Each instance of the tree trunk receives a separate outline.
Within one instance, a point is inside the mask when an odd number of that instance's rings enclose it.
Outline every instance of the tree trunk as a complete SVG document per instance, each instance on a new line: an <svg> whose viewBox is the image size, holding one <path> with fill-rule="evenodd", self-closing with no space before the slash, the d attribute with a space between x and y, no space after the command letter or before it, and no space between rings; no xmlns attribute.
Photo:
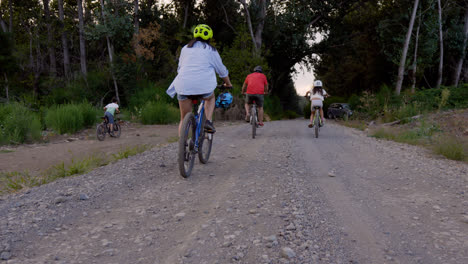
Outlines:
<svg viewBox="0 0 468 264"><path fill-rule="evenodd" d="M464 82L468 83L468 60L465 60L464 66L463 68L464 76L463 80L464 78Z"/></svg>
<svg viewBox="0 0 468 264"><path fill-rule="evenodd" d="M54 45L54 41L53 32L50 19L50 15L49 2L51 0L43 0L44 8L45 18L47 25L47 42L48 52L49 56L50 66L49 70L52 76L56 76L57 69L56 66L56 57Z"/></svg>
<svg viewBox="0 0 468 264"><path fill-rule="evenodd" d="M139 4L138 0L134 0L134 20L135 34L139 35L139 15L138 17L139 9Z"/></svg>
<svg viewBox="0 0 468 264"><path fill-rule="evenodd" d="M397 95L400 95L402 85L404 77L404 72L407 54L408 49L412 32L417 11L419 2L419 0L415 0L411 18L405 41L398 71L398 77L396 87L396 91L395 91Z"/></svg>
<svg viewBox="0 0 468 264"><path fill-rule="evenodd" d="M258 16L260 20L258 25L257 26L255 34L255 41L258 53L260 53L260 52L262 45L262 35L264 27L266 14L266 0L259 0L258 2L260 6L259 16L258 14Z"/></svg>
<svg viewBox="0 0 468 264"><path fill-rule="evenodd" d="M110 70L114 85L115 92L115 96L117 100L119 105L120 105L120 103L119 92L117 83L113 69L113 48L112 44L108 35L106 35L106 38L108 50L110 65ZM105 25L105 21L104 10L105 6L104 5L104 0L100 0L101 8L101 14L104 25Z"/></svg>
<svg viewBox="0 0 468 264"><path fill-rule="evenodd" d="M8 74L4 73L5 83L5 91L6 95L7 103L9 102L9 85L7 75Z"/></svg>
<svg viewBox="0 0 468 264"><path fill-rule="evenodd" d="M2 29L3 32L6 33L8 32L8 28L6 24L1 15L0 13L0 25Z"/></svg>
<svg viewBox="0 0 468 264"><path fill-rule="evenodd" d="M28 28L29 38L29 60L30 58L29 67L32 69L34 69L34 65L33 48L33 40L32 33L30 29L31 28Z"/></svg>
<svg viewBox="0 0 468 264"><path fill-rule="evenodd" d="M463 63L463 61L466 55L466 51L468 36L468 6L465 11L464 22L464 32L463 51L458 60L456 64L456 67L454 73L452 86L458 86L461 74Z"/></svg>
<svg viewBox="0 0 468 264"><path fill-rule="evenodd" d="M421 24L421 13L420 11L419 21L416 33L415 40L415 45L413 61L412 70L412 80L411 93L415 93L416 80L417 64L417 57L419 38L419 32Z"/></svg>
<svg viewBox="0 0 468 264"><path fill-rule="evenodd" d="M249 31L252 39L254 49L254 53L257 54L258 54L255 38L253 31L250 15L248 8L248 6L245 0L239 0L239 1L243 6L246 14L246 18L248 26Z"/></svg>
<svg viewBox="0 0 468 264"><path fill-rule="evenodd" d="M13 33L13 15L12 0L9 0L9 32L12 33Z"/></svg>
<svg viewBox="0 0 468 264"><path fill-rule="evenodd" d="M64 27L64 15L63 4L63 0L58 0L59 17L61 24L60 22L60 27L62 31L62 35L61 36L63 49L64 65L64 74L67 79L70 75L70 62L69 51L68 47L67 34Z"/></svg>
<svg viewBox="0 0 468 264"><path fill-rule="evenodd" d="M81 71L82 73L86 78L87 74L86 53L85 39L84 34L84 29L83 8L83 4L82 0L78 0L77 2L78 8L79 28L80 49L80 55Z"/></svg>
<svg viewBox="0 0 468 264"><path fill-rule="evenodd" d="M36 43L36 65L34 69L34 83L33 81L34 96L38 96L39 94L39 78L42 71L42 55L40 47L40 39L39 37L37 27L35 31Z"/></svg>
<svg viewBox="0 0 468 264"><path fill-rule="evenodd" d="M443 40L442 21L442 11L441 4L440 0L437 0L438 6L438 11L439 29L440 55L438 72L438 76L436 86L437 89L440 88L442 82L443 68L443 60L444 56L443 51Z"/></svg>
<svg viewBox="0 0 468 264"><path fill-rule="evenodd" d="M185 7L184 17L183 26L184 30L186 27L187 22L188 18L188 14L189 8L190 3L188 2Z"/></svg>

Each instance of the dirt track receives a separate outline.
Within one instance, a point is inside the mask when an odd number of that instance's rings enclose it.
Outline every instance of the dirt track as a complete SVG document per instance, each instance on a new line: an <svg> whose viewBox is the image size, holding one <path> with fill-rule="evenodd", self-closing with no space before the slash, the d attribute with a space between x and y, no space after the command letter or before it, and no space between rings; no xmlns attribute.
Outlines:
<svg viewBox="0 0 468 264"><path fill-rule="evenodd" d="M8 259L8 263L290 263L468 263L468 199L468 168L466 164L433 157L424 149L370 138L360 132L328 122L319 139L312 138L312 130L305 127L305 120L268 122L255 139L250 138L248 124L220 128L215 136L212 157L207 165L196 164L191 178L183 179L178 174L176 160L176 143L160 147L96 170L86 175L65 179L21 193L0 198L0 258Z"/></svg>

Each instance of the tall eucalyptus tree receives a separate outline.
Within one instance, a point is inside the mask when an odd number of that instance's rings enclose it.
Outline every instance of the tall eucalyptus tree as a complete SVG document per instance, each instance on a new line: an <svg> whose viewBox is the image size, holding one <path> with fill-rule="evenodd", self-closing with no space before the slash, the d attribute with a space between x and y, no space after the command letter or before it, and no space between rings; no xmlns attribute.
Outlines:
<svg viewBox="0 0 468 264"><path fill-rule="evenodd" d="M63 0L58 0L59 18L60 22L61 36L63 53L63 57L64 75L66 78L70 77L71 72L70 65L70 59L68 43L67 32L64 25L64 11Z"/></svg>
<svg viewBox="0 0 468 264"><path fill-rule="evenodd" d="M87 74L86 52L86 46L84 33L84 29L83 8L83 1L81 0L77 0L79 25L79 29L80 49L80 57L81 71L84 76L88 75Z"/></svg>

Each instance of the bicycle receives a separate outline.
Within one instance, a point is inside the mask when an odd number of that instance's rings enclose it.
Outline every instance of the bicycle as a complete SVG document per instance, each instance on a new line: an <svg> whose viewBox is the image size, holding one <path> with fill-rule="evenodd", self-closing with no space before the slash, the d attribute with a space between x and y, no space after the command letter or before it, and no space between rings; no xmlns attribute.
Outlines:
<svg viewBox="0 0 468 264"><path fill-rule="evenodd" d="M197 95L193 96L188 96L188 98L192 100L193 110L185 116L182 125L182 134L179 140L178 158L179 170L182 177L187 178L190 176L194 165L195 157L198 154L199 159L202 164L206 164L208 161L211 153L213 140L213 133L206 132L204 127L206 122L205 109L205 101ZM229 88L222 85L216 87L221 90ZM201 101L201 104L197 104Z"/></svg>
<svg viewBox="0 0 468 264"><path fill-rule="evenodd" d="M314 113L314 118L313 122L315 130L315 137L318 138L319 134L320 127L322 126L322 119L320 115L320 108L322 108L318 106L314 106L315 114Z"/></svg>
<svg viewBox="0 0 468 264"><path fill-rule="evenodd" d="M250 123L252 127L252 138L254 139L256 135L256 128L258 128L259 127L258 122L258 116L257 107L255 101L253 101L250 112Z"/></svg>
<svg viewBox="0 0 468 264"><path fill-rule="evenodd" d="M120 137L121 133L120 119L115 117L115 121L113 125L113 136L110 130L110 124L108 119L106 116L100 117L103 121L99 124L98 125L96 129L96 134L99 141L103 141L104 140L107 133L112 136L118 138Z"/></svg>

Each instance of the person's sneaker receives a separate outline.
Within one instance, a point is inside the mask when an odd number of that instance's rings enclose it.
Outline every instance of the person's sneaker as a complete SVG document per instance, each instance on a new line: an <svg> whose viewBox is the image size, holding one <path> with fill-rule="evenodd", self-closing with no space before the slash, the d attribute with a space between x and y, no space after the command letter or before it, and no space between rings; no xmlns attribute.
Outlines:
<svg viewBox="0 0 468 264"><path fill-rule="evenodd" d="M314 126L311 122L308 126L310 128L312 128Z"/></svg>
<svg viewBox="0 0 468 264"><path fill-rule="evenodd" d="M245 120L246 122L250 122L250 115L246 115Z"/></svg>
<svg viewBox="0 0 468 264"><path fill-rule="evenodd" d="M258 123L259 127L263 127L264 125L264 123L262 122L260 122Z"/></svg>
<svg viewBox="0 0 468 264"><path fill-rule="evenodd" d="M209 133L215 133L216 131L212 122L208 120L206 120L205 125L205 131Z"/></svg>
<svg viewBox="0 0 468 264"><path fill-rule="evenodd" d="M320 125L320 127L323 127L325 123L325 121L323 120L321 120Z"/></svg>

